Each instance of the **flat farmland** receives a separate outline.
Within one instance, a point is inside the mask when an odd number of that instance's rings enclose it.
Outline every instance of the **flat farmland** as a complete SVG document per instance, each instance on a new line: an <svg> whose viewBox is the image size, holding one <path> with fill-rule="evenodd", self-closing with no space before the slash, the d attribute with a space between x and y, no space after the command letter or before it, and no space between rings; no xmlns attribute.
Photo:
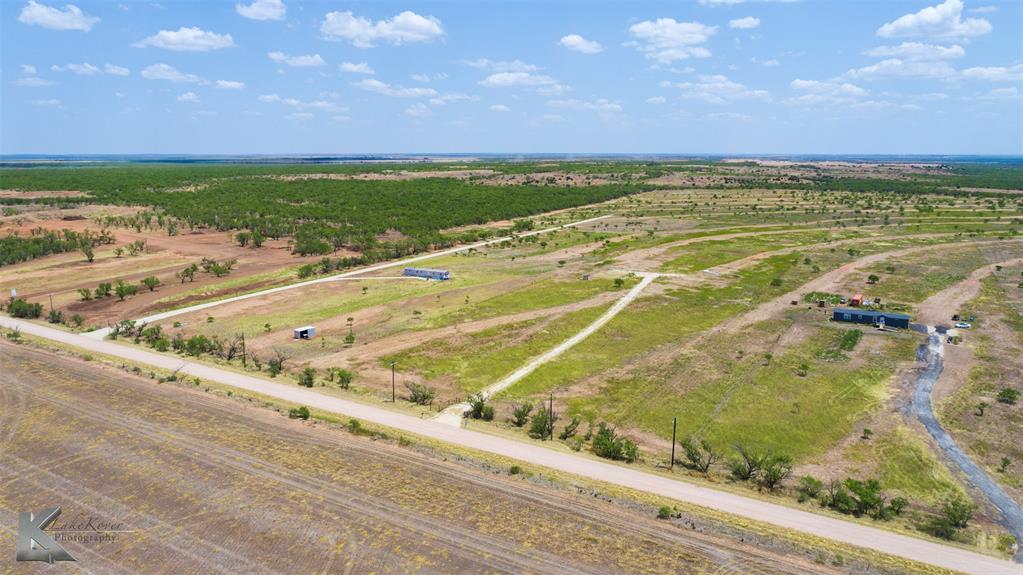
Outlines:
<svg viewBox="0 0 1023 575"><path fill-rule="evenodd" d="M298 423L234 401L143 379L114 370L9 344L0 344L0 437L4 437L0 455L0 518L5 526L14 524L16 511L60 504L68 516L87 515L124 524L125 530L112 542L66 544L81 566L98 573L166 572L171 573L247 572L254 573L334 572L683 573L823 573L827 568L688 529L669 527L624 508L532 484L527 480L447 463L390 443ZM75 572L79 567L59 564L46 571ZM0 533L5 546L12 542L13 532L5 527Z"/></svg>

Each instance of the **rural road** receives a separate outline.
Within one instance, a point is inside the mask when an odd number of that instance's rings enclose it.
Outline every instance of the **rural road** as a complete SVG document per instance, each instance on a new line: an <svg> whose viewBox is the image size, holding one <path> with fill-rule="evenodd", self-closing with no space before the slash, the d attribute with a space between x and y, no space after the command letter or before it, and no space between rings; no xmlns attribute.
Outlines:
<svg viewBox="0 0 1023 575"><path fill-rule="evenodd" d="M391 261L356 269L351 271L250 293L166 311L137 319L138 323L149 323L229 303L317 284L352 278L376 271L404 266L425 260L461 252L523 237L528 237L548 233L566 228L575 227L610 217L608 214L548 228L467 244L404 259ZM110 332L110 328L102 328L88 333L87 336L99 340L104 339Z"/></svg>
<svg viewBox="0 0 1023 575"><path fill-rule="evenodd" d="M172 370L286 401L352 417L468 448L496 454L551 469L687 502L785 528L949 569L977 575L1023 575L1023 566L993 557L861 524L820 515L731 493L719 491L627 467L552 450L535 443L523 442L459 428L377 407L321 394L306 388L262 379L103 340L98 340L22 320L0 316L0 326L20 329L22 333L164 369Z"/></svg>
<svg viewBox="0 0 1023 575"><path fill-rule="evenodd" d="M932 391L942 372L944 355L943 334L929 327L928 342L921 346L917 356L927 363L916 380L912 396L911 407L914 414L938 444L939 448L953 461L966 476L969 482L983 493L992 505L1002 513L1005 525L1018 542L1023 542L1023 509L982 469L956 444L954 440L939 423L934 415L931 397ZM1014 555L1017 562L1023 563L1023 547Z"/></svg>

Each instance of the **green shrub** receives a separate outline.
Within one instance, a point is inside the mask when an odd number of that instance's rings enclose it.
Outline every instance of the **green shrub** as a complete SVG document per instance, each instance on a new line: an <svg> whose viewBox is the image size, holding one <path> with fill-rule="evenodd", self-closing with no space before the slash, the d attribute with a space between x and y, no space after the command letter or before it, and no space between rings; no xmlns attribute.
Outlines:
<svg viewBox="0 0 1023 575"><path fill-rule="evenodd" d="M296 419L308 420L310 416L310 412L308 408L304 406L294 408L290 409L288 414L289 418Z"/></svg>
<svg viewBox="0 0 1023 575"><path fill-rule="evenodd" d="M592 452L598 456L614 460L621 460L632 463L638 459L638 447L632 440L618 435L614 428L610 427L605 423L601 422L593 439Z"/></svg>

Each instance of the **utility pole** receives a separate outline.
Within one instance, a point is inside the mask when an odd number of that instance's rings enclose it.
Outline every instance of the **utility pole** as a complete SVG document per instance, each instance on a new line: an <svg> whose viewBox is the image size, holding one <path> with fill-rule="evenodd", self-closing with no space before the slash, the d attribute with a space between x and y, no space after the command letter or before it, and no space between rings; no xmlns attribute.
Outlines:
<svg viewBox="0 0 1023 575"><path fill-rule="evenodd" d="M550 397L549 407L548 414L548 425L549 429L548 434L548 439L553 440L554 415L553 408L553 392L551 392Z"/></svg>
<svg viewBox="0 0 1023 575"><path fill-rule="evenodd" d="M51 311L55 309L53 304L52 293L49 294L50 309Z"/></svg>
<svg viewBox="0 0 1023 575"><path fill-rule="evenodd" d="M669 470L673 470L673 467L675 459L676 430L677 428L677 417L674 417L673 420L672 449L671 447L671 457Z"/></svg>
<svg viewBox="0 0 1023 575"><path fill-rule="evenodd" d="M242 354L242 358L243 368L247 367L246 356L245 338L244 332L240 334L241 338Z"/></svg>
<svg viewBox="0 0 1023 575"><path fill-rule="evenodd" d="M392 361L390 365L391 365L392 375L392 403L396 403L395 379L395 371L396 361Z"/></svg>

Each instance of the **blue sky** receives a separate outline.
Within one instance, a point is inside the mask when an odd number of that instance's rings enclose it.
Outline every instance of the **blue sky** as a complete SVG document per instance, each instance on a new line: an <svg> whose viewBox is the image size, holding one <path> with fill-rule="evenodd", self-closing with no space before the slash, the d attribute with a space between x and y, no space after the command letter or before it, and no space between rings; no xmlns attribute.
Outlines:
<svg viewBox="0 0 1023 575"><path fill-rule="evenodd" d="M1023 3L984 0L816 1L706 0L687 2L388 2L350 2L281 0L121 2L0 1L0 153L344 153L487 152L1023 154Z"/></svg>

